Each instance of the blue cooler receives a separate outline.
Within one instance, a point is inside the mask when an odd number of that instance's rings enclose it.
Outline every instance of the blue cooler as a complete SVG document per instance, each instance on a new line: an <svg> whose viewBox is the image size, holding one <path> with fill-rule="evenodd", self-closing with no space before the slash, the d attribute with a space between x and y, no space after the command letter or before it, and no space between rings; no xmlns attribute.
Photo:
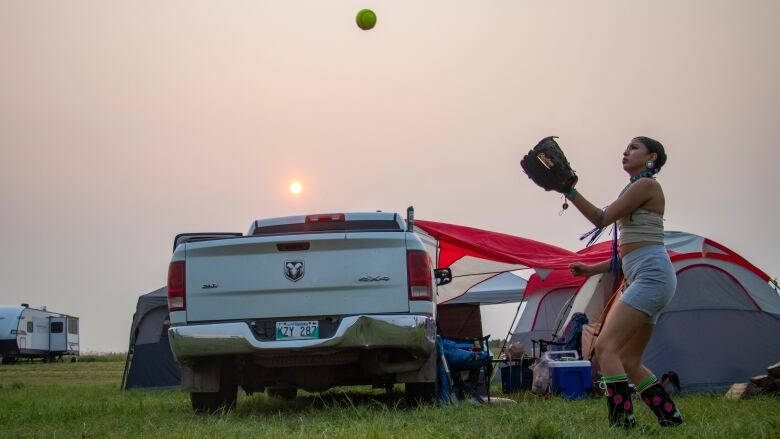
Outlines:
<svg viewBox="0 0 780 439"><path fill-rule="evenodd" d="M558 351L554 352L548 352L545 354L549 362L552 392L566 399L578 399L585 398L591 390L592 383L591 378L591 365L590 361L584 360L580 360L577 351Z"/></svg>

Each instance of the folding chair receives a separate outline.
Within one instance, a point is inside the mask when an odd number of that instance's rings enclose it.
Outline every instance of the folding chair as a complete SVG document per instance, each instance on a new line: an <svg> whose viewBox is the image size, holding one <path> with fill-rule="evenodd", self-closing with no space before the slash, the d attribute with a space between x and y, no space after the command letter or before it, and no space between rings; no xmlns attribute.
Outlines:
<svg viewBox="0 0 780 439"><path fill-rule="evenodd" d="M452 380L452 391L459 400L463 400L468 396L481 403L490 402L490 385L489 381L492 374L492 355L489 349L488 342L490 335L479 338L443 338L444 353ZM487 402L478 392L480 372L484 376Z"/></svg>
<svg viewBox="0 0 780 439"><path fill-rule="evenodd" d="M548 340L538 339L536 340L532 339L532 354L534 358L541 358L543 354L549 350L549 346L564 346L569 343L563 341L557 342L552 340ZM538 357L536 353L538 345L539 352Z"/></svg>
<svg viewBox="0 0 780 439"><path fill-rule="evenodd" d="M536 340L532 340L532 353L535 358L541 358L544 353L549 350L549 346L563 347L563 350L576 350L582 357L582 338L583 326L588 324L588 320L586 315L578 312L573 315L568 325L564 330L562 338L550 340L546 340L540 339ZM539 345L539 357L536 356L536 346Z"/></svg>

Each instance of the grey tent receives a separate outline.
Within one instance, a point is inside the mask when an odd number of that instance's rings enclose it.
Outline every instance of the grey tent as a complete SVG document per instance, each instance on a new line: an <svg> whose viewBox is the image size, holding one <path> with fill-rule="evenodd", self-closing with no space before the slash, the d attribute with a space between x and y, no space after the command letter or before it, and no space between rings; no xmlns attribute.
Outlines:
<svg viewBox="0 0 780 439"><path fill-rule="evenodd" d="M163 287L152 292L139 297L136 310L132 322L130 334L130 340L123 378L122 388L126 389L137 388L164 388L179 387L181 382L181 372L173 357L170 347L168 337L169 316L167 306L167 288Z"/></svg>
<svg viewBox="0 0 780 439"><path fill-rule="evenodd" d="M510 272L504 272L486 280L470 288L462 295L443 303L447 305L460 304L470 304L489 305L498 304L517 303L523 300L524 291L527 284L526 280Z"/></svg>
<svg viewBox="0 0 780 439"><path fill-rule="evenodd" d="M510 272L505 272L494 276L470 288L462 295L438 305L438 323L440 334L450 337L463 338L479 338L483 336L482 327L482 312L480 306L512 303L521 301L526 284L526 280Z"/></svg>

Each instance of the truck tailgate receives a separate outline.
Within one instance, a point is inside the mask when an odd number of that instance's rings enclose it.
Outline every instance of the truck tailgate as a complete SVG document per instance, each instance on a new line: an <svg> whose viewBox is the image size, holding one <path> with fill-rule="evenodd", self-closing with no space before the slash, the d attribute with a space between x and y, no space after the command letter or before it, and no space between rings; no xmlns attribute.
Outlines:
<svg viewBox="0 0 780 439"><path fill-rule="evenodd" d="M403 312L409 311L404 233L392 232L339 233L312 234L246 238L186 244L186 304L188 321L204 321Z"/></svg>

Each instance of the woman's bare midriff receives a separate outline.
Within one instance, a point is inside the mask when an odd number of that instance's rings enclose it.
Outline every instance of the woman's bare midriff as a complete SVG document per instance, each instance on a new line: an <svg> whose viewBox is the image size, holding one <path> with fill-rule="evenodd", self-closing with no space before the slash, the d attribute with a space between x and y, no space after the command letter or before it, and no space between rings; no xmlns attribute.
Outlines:
<svg viewBox="0 0 780 439"><path fill-rule="evenodd" d="M644 247L654 245L660 245L656 242L632 242L634 243L629 243L621 245L620 250L620 257L623 258L635 250Z"/></svg>

